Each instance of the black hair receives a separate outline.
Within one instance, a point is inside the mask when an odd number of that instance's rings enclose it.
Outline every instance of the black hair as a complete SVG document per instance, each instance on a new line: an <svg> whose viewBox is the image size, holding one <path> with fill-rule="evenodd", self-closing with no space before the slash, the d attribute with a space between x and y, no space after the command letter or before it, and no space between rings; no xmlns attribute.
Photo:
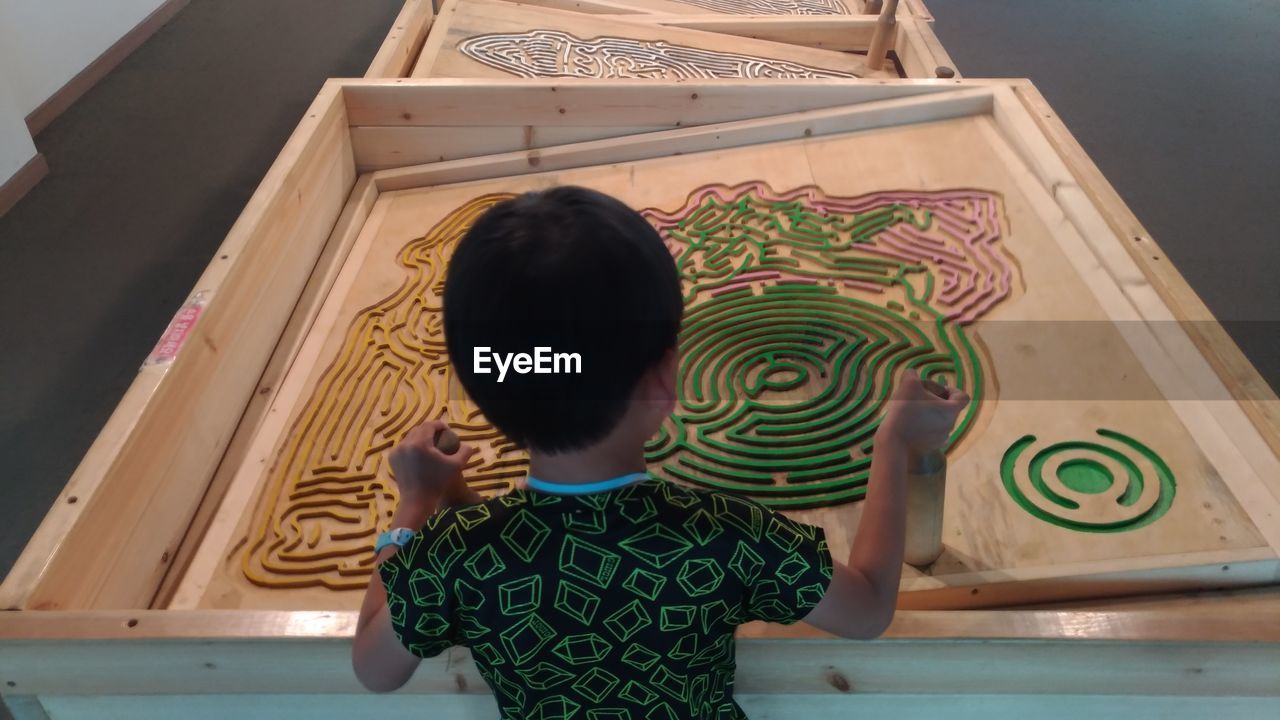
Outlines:
<svg viewBox="0 0 1280 720"><path fill-rule="evenodd" d="M521 195L493 206L475 221L454 250L446 276L443 304L446 344L455 371L466 391L492 424L518 444L548 452L582 449L604 438L619 422L642 375L676 347L683 306L675 262L655 229L639 214L615 198L590 189L566 186ZM494 354L533 353L535 347L580 355L581 374L519 374L510 370L501 383L496 372L477 374L473 366L475 347L489 347Z"/></svg>

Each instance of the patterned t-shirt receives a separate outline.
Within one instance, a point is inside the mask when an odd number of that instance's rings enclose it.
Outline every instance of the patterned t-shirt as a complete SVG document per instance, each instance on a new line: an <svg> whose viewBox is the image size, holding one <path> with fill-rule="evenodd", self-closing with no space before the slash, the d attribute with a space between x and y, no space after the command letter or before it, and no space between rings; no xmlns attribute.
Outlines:
<svg viewBox="0 0 1280 720"><path fill-rule="evenodd" d="M421 533L381 566L393 627L401 642L418 657L433 657L454 644L469 647L481 674L493 690L504 718L512 720L604 720L745 717L733 698L736 626L754 620L794 624L820 601L832 577L832 561L822 529L791 520L749 500L651 479L612 491L580 496L554 495L523 489L478 504L448 509L430 518Z"/></svg>

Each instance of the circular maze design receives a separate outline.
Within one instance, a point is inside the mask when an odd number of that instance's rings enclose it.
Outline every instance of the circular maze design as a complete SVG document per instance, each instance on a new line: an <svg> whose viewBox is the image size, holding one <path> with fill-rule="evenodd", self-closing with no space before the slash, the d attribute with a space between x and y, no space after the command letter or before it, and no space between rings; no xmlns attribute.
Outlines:
<svg viewBox="0 0 1280 720"><path fill-rule="evenodd" d="M832 198L811 187L779 194L759 182L734 187L712 186L694 193L686 207L673 213L644 212L663 234L680 268L687 296L681 336L680 401L676 411L647 449L653 471L689 483L750 496L774 507L795 509L839 504L863 498L869 475L874 435L895 377L905 368L915 368L924 377L953 384L980 399L985 388L983 363L964 327L1011 294L1013 268L1000 247L999 199L994 194L976 191L878 193L854 198ZM953 446L972 425L979 403L974 402L950 438Z"/></svg>
<svg viewBox="0 0 1280 720"><path fill-rule="evenodd" d="M1099 440L1059 442L1035 449L1040 443L1034 435L1027 435L1014 442L1004 454L1001 464L1001 476L1006 490L1018 505L1039 519L1071 530L1093 532L1121 532L1137 529L1153 523L1170 509L1176 493L1176 480L1170 468L1158 454L1137 440L1112 430L1097 429Z"/></svg>

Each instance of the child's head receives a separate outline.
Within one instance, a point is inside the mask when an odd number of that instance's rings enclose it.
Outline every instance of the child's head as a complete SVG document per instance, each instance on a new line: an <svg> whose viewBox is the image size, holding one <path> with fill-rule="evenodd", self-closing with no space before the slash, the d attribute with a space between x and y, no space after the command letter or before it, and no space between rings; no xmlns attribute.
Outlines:
<svg viewBox="0 0 1280 720"><path fill-rule="evenodd" d="M672 257L651 224L624 204L602 193L576 186L525 194L496 205L479 218L455 248L447 273L444 294L444 325L449 356L464 388L490 421L513 440L539 451L553 453L586 448L618 429L647 439L673 407L675 352L682 310L680 282ZM521 372L509 357L521 353L534 357L536 348L545 348L543 367L564 370L574 365L569 357L556 364L555 355L579 355L581 374ZM476 372L477 348L490 348L478 354L487 373ZM498 364L510 362L500 383Z"/></svg>

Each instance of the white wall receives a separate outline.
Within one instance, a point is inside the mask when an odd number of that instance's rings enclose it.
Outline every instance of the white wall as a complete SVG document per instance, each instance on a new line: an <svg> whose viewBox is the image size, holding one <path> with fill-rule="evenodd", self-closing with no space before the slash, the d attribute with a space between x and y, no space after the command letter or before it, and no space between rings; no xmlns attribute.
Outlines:
<svg viewBox="0 0 1280 720"><path fill-rule="evenodd" d="M10 89L4 72L0 72L0 185L2 185L35 156L36 151L24 121L25 113L21 111Z"/></svg>
<svg viewBox="0 0 1280 720"><path fill-rule="evenodd" d="M26 117L162 4L166 0L0 0L0 185L5 182L35 155L36 151L25 124Z"/></svg>
<svg viewBox="0 0 1280 720"><path fill-rule="evenodd" d="M7 76L15 100L24 117L37 107L161 5L165 0L0 0L0 74Z"/></svg>

